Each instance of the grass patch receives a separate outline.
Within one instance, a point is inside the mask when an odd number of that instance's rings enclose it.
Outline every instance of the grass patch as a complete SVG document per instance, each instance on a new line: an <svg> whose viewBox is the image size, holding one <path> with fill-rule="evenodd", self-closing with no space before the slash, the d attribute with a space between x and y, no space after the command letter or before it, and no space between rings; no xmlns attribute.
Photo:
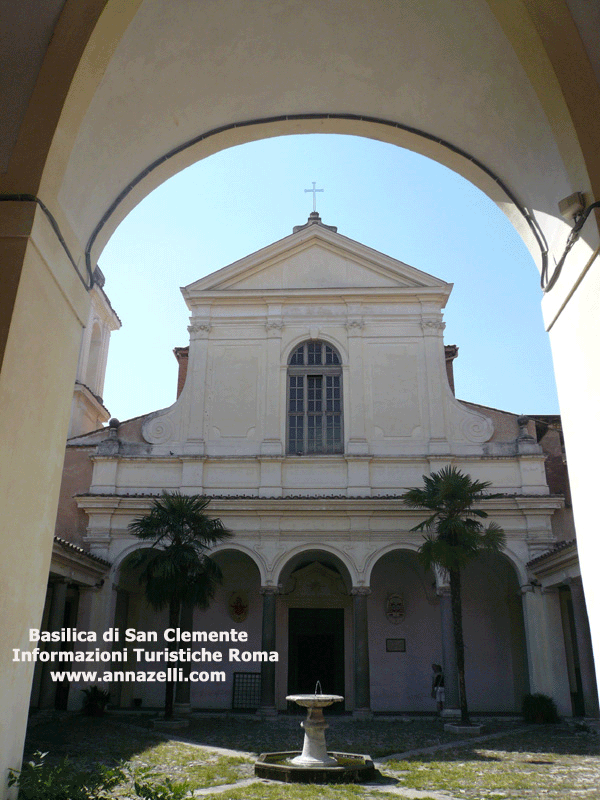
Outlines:
<svg viewBox="0 0 600 800"><path fill-rule="evenodd" d="M225 784L232 784L253 774L253 760L242 757L225 756L214 754L177 742L164 742L151 747L134 758L131 763L134 768L147 768L152 770L152 774L157 777L169 777L176 780L187 781L192 789L205 788Z"/></svg>
<svg viewBox="0 0 600 800"><path fill-rule="evenodd" d="M412 789L446 791L469 800L536 797L553 798L582 797L600 799L600 752L599 737L590 734L580 735L562 725L560 729L530 730L519 735L508 736L477 746L464 747L401 761L388 761L382 770L384 774L396 778L399 786Z"/></svg>

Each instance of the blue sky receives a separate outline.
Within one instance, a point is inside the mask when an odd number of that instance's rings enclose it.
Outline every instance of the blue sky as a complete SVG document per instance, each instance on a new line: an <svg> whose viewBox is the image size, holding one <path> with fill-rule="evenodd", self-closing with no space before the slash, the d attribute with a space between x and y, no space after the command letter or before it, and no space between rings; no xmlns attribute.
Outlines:
<svg viewBox="0 0 600 800"><path fill-rule="evenodd" d="M454 374L458 398L518 413L559 413L549 343L541 321L539 275L528 251L502 212L485 195L454 172L415 153L375 141L348 136L314 135L269 139L236 147L207 158L170 179L139 204L120 225L98 261L106 277L105 289L124 326L112 335L103 400L113 415L122 420L168 406L175 400L177 367L172 348L188 344L188 311L178 288L290 234L294 225L304 224L312 208L312 195L303 191L317 181L317 208L325 224L337 225L339 233L454 284L445 312L445 343L460 346Z"/></svg>

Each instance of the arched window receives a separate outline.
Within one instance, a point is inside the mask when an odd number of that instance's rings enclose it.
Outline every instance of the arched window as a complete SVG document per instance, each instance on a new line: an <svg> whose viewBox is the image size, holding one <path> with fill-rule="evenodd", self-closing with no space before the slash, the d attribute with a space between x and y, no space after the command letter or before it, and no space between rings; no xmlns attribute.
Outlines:
<svg viewBox="0 0 600 800"><path fill-rule="evenodd" d="M342 399L342 369L340 356L333 347L320 340L311 340L300 344L291 354L288 364L288 453L294 455L343 453Z"/></svg>

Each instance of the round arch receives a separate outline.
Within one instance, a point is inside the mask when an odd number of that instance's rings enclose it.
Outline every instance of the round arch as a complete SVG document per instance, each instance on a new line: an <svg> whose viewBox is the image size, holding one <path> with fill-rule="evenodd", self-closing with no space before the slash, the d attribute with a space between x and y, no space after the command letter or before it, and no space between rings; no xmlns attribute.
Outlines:
<svg viewBox="0 0 600 800"><path fill-rule="evenodd" d="M480 62L471 77L481 85L462 84L452 57L440 71L454 81L456 92L448 91L440 106L443 115L455 99L472 98L489 123L480 143L497 160L512 162L517 173L530 159L533 172L557 180L554 193L547 194L536 182L529 184L530 170L524 168L515 185L525 205L541 212L547 239L565 227L557 223L556 200L572 191L585 191L591 197L600 197L600 118L588 112L598 105L599 85L593 74L594 54L585 50L585 17L572 16L566 0L553 4L551 16L543 0L530 2L479 0L463 7L472 20L459 15L453 2L426 5L427 19L419 20L418 3L405 6L414 24L388 27L392 36L411 35L435 71L438 67L432 47L422 47L422 43L439 44L432 31L462 31L445 54L477 49L462 45L482 18L490 35L477 38L497 51L499 79L510 89L525 89L531 106L550 128L550 150L536 150L535 137L519 139L512 154L496 143L503 130L496 115L503 106L485 102L487 63ZM90 111L95 95L105 79L109 65L139 11L152 4L136 0L125 5L118 0L66 0L53 35L47 34L48 54L36 54L34 67L41 63L38 81L17 89L20 117L10 144L2 190L12 198L6 216L8 237L19 235L24 243L8 252L5 306L17 332L27 329L23 320L36 319L29 332L32 342L46 329L46 319L31 302L47 269L34 262L21 219L14 216L14 203L42 203L54 216L63 239L79 258L93 229L122 186L141 170L124 175L120 157L114 160L115 173L124 180L107 180L108 198L90 197L88 228L71 214L79 206L64 180L67 167L73 165L72 179L92 196L96 181L86 179L72 159L84 122L99 131ZM10 347L8 328L1 333L2 380L11 386L11 400L4 406L2 419L9 434L20 411L31 419L29 440L13 445L10 436L6 452L16 457L6 470L3 499L11 504L14 526L27 533L13 544L5 538L7 568L13 585L18 584L13 572L23 546L39 553L44 531L53 530L52 498L58 497L59 477L54 465L63 445L61 426L47 424L66 412L72 386L59 388L65 365L76 360L78 334L87 312L83 295L70 285L71 274L57 243L48 262L58 264L55 281L72 307L52 295L47 313L56 322L46 351L60 355L42 362L42 372L59 387L48 394L30 392L30 377L39 369L39 352L24 362L25 348ZM591 271L584 243L547 307L548 326L554 324L553 343L569 454L577 521L582 533L579 549L585 569L590 571L585 588L596 601L600 598L591 571L597 550L585 532L593 529L596 512L594 477L589 468L589 450L595 440L579 436L580 419L594 418L598 395L596 355L591 334L596 313L597 273ZM426 117L436 109L433 95L415 90L420 67L398 41L388 50L371 20L369 29L356 25L363 40L374 42L373 52L398 54L401 74L363 63L363 47L350 45L345 61L312 37L312 26L303 27L311 51L290 47L286 37L268 37L261 26L240 26L240 36L227 40L228 46L245 45L253 31L288 48L288 64L296 52L320 74L315 82L297 65L295 84L285 93L265 79L259 92L245 93L258 110L252 118L265 115L260 107L267 85L273 97L307 105L323 114L322 98L330 96L337 107L361 112L346 91L348 84L356 82L380 109L388 104L384 92L367 92L372 74L389 83L392 94L422 102L412 110ZM39 619L44 558L20 567L21 590L14 592L8 616L27 625ZM12 731L1 767L18 762L24 723ZM27 707L27 675L8 680L12 702ZM207 98L205 106L231 116L233 101L224 91L218 104ZM271 14L268 3L245 4L276 20L286 17L297 26L296 14ZM122 136L107 123L108 136L125 142L132 152L135 136ZM318 24L329 33L326 4L319 4ZM453 108L460 131L468 133L469 118ZM31 493L14 489L18 486L38 485L39 501L32 501ZM175 140L183 119L173 115L171 132ZM273 73L271 53L266 51L260 64ZM596 232L590 222L583 236L594 243ZM461 136L447 138L474 153ZM96 159L89 165L96 176L103 174ZM599 644L596 610L591 621ZM324 85L322 79L329 72L335 85ZM206 25L209 36L219 27ZM307 94L309 87L314 91L313 104ZM437 131L433 119L426 130ZM344 39L341 26L335 37ZM576 291L585 279L585 291Z"/></svg>
<svg viewBox="0 0 600 800"><path fill-rule="evenodd" d="M319 332L315 338L310 337L307 339L306 334L299 334L288 342L282 352L282 363L289 367L289 359L296 348L305 341L322 341L334 347L338 354L341 361L340 365L342 368L347 367L348 359L347 347L329 332Z"/></svg>
<svg viewBox="0 0 600 800"><path fill-rule="evenodd" d="M507 545L502 552L493 554L505 562L511 567L520 586L522 586L529 583L529 579L526 565L523 561L511 547Z"/></svg>
<svg viewBox="0 0 600 800"><path fill-rule="evenodd" d="M345 552L328 544L320 544L316 546L300 545L281 555L274 565L272 572L274 585L283 585L293 571L316 561L327 567L333 567L341 576L347 590L349 593L352 587L358 585L358 571L355 564Z"/></svg>
<svg viewBox="0 0 600 800"><path fill-rule="evenodd" d="M417 543L408 542L398 542L387 545L369 555L366 562L363 577L365 585L370 585L373 570L379 560L389 553L397 551L404 551L409 552L416 556L418 549Z"/></svg>
<svg viewBox="0 0 600 800"><path fill-rule="evenodd" d="M491 167L474 154L432 133L389 119L364 115L344 114L331 111L326 113L292 114L253 120L241 119L213 130L207 130L160 156L145 166L108 205L89 234L85 246L85 256L88 274L92 275L94 266L107 242L128 213L156 188L182 170L220 151L259 140L289 135L325 133L355 136L380 141L413 151L453 170L485 193L505 214L523 240L539 270L546 269L549 249L548 240L562 235L565 242L571 227L562 219L544 210L545 224L543 229L536 216L519 198L518 192Z"/></svg>
<svg viewBox="0 0 600 800"><path fill-rule="evenodd" d="M303 89L300 97L291 92L299 65L287 46L298 35L296 14L268 14L268 2L242 12L250 30L261 20L272 32L269 47L257 58L239 47L240 72L235 76L239 89L228 94L244 93L237 119L218 113L219 103L211 103L211 92L228 92L225 76L207 86L201 79L210 63L214 40L197 41L199 28L209 38L211 29L236 30L242 21L226 6L239 4L232 0L208 10L183 3L177 15L158 26L159 0L140 2L136 14L119 19L116 2L108 2L91 37L61 121L66 138L55 144L59 170L47 170L79 240L88 247L92 264L123 216L160 183L183 168L219 150L262 138L297 133L342 133L373 138L417 151L450 167L478 186L507 212L539 263L540 243L529 208L544 215L546 240L563 228L548 183L536 200L527 163L517 164L522 149L535 142L540 159L563 160L561 168L566 186L574 169L573 146L565 135L565 106L532 91L524 75L540 75L540 54L522 46L513 26L528 27L539 51L540 46L534 22L513 9L492 9L483 0L461 15L444 0L436 0L431 15L416 15L408 27L401 11L381 2L372 7L366 30L359 3L350 2L343 18L326 5L320 8L319 21L307 19L312 34L309 50L316 55L325 41L332 69L324 72L318 59L302 59ZM449 87L432 78L438 61L447 67L446 35L452 42L454 77L463 95L482 96L475 74L489 73L489 85L479 113L467 104L453 123L444 109ZM397 73L398 36L421 69L410 70L411 93L401 93L383 77ZM98 171L109 150L103 187L93 199L82 197L77 185L87 168ZM179 74L178 92L173 94L171 78L182 58L192 65L196 86ZM485 121L493 108L514 114L514 126L489 126ZM265 87L261 60L280 63L280 74ZM89 70L88 54L102 47L104 72ZM344 114L336 104L323 108L322 96L347 95L341 105L352 110ZM130 87L142 78L154 86L151 94L131 93ZM487 31L495 49L479 41L473 48L473 28ZM426 114L414 104L414 94L429 96ZM126 140L135 126L136 153L118 143ZM136 74L135 56L144 53L144 76ZM371 36L379 43L376 49L359 46ZM193 107L202 107L206 124L199 123ZM153 56L153 41L159 32L163 44ZM500 73L509 72L514 79L508 90ZM354 70L343 60L349 49L353 51ZM365 79L372 90L372 102L365 102ZM342 73L346 76L344 91L336 81ZM254 90L260 86L262 101L254 101ZM180 43L170 54L168 42ZM280 96L288 98L283 113ZM140 117L149 123L140 129ZM77 101L87 109L83 115Z"/></svg>
<svg viewBox="0 0 600 800"><path fill-rule="evenodd" d="M252 562L256 568L260 576L261 585L265 584L267 580L267 576L268 572L266 564L263 558L251 548L237 542L235 543L224 543L212 548L209 555L217 557L228 552L240 553L248 557Z"/></svg>
<svg viewBox="0 0 600 800"><path fill-rule="evenodd" d="M123 548L118 554L113 561L109 573L109 579L118 586L122 578L121 569L125 561L133 552L144 549L151 549L150 546L142 541L135 541Z"/></svg>

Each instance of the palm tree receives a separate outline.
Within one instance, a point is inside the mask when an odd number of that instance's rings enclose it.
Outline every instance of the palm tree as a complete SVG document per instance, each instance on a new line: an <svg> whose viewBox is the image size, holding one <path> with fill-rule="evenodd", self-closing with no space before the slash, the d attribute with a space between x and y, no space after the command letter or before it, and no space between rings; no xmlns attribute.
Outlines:
<svg viewBox="0 0 600 800"><path fill-rule="evenodd" d="M461 570L482 551L499 552L505 548L505 534L499 526L491 521L486 528L480 520L488 516L486 512L472 506L484 497L497 497L498 495L484 495L484 491L491 483L474 480L454 467L447 466L429 476L423 475L424 487L409 489L402 497L404 504L412 508L428 509L431 515L410 530L430 532L419 549L419 555L425 568L435 565L446 571L449 576L452 614L460 697L461 724L470 725L465 684L464 651L461 593Z"/></svg>
<svg viewBox="0 0 600 800"><path fill-rule="evenodd" d="M124 562L125 570L140 570L139 579L143 586L147 602L156 610L169 609L169 627L179 627L182 606L186 604L204 609L208 607L222 578L219 566L207 555L210 548L233 535L223 525L221 520L208 518L205 511L211 499L198 495L190 496L163 491L162 496L154 500L152 507L146 515L135 519L128 525L128 530L141 540L152 543L151 547L135 551ZM165 719L171 719L173 714L174 682L168 681L165 690Z"/></svg>

